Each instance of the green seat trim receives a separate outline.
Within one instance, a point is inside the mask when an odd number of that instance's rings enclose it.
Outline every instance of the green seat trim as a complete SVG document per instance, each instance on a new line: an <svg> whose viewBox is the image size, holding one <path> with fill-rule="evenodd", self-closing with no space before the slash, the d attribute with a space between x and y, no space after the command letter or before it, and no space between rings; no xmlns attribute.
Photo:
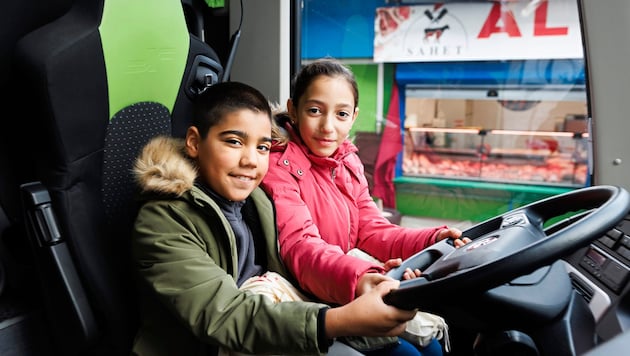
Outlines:
<svg viewBox="0 0 630 356"><path fill-rule="evenodd" d="M140 0L106 0L104 4L103 15L99 29L107 74L110 118L121 109L138 102L159 102L172 112L184 74L190 43L189 35L181 2L177 0L160 0L156 1Z"/></svg>

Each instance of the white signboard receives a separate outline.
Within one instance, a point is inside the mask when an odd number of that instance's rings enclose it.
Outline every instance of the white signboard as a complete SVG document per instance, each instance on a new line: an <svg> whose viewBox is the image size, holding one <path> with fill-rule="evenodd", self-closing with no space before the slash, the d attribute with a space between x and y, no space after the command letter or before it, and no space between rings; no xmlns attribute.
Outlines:
<svg viewBox="0 0 630 356"><path fill-rule="evenodd" d="M403 62L481 60L500 60L570 58L582 58L583 54L577 5L575 0L535 0L533 1L510 1L506 2L492 1L481 3L442 3L430 5L412 6L381 7L376 9L374 49L374 62Z"/></svg>

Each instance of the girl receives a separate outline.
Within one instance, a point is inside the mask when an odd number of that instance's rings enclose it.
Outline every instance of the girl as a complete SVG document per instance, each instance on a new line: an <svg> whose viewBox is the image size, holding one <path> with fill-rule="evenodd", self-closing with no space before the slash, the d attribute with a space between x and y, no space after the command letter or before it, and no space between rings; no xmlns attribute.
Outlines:
<svg viewBox="0 0 630 356"><path fill-rule="evenodd" d="M368 185L356 147L348 139L348 134L358 114L358 89L353 73L339 62L329 57L306 65L294 78L292 96L287 102L287 115L278 115L278 124L280 128L274 138L269 171L261 186L273 199L276 205L281 257L302 288L323 301L343 305L366 293L388 278L384 273L427 246L446 238L453 238L457 247L470 240L460 240L461 231L443 226L425 229L404 228L393 224L383 217L369 193ZM406 342L395 342L392 348L390 344L380 349L380 353L393 354L401 353L414 354L419 353ZM384 265L348 255L356 247L381 261L385 261ZM442 354L440 345L435 340L424 353ZM405 279L420 276L420 271L406 270ZM366 352L376 346L371 344L360 350Z"/></svg>

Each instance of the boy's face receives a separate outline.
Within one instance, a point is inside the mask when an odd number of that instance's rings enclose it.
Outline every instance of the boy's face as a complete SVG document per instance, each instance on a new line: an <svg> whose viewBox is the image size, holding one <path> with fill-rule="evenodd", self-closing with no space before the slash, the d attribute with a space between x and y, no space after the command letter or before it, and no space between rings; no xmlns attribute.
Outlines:
<svg viewBox="0 0 630 356"><path fill-rule="evenodd" d="M206 139L202 141L196 127L189 128L186 137L186 145L187 153L193 158L197 160L200 176L210 188L223 197L232 201L244 201L258 185L268 170L269 156L271 145L271 124L270 119L266 114L244 109L227 114L220 123L210 128Z"/></svg>

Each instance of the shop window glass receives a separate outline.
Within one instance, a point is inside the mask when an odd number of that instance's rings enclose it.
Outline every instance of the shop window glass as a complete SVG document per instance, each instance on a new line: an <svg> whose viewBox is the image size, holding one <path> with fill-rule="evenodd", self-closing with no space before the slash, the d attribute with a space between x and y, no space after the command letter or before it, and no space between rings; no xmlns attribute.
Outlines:
<svg viewBox="0 0 630 356"><path fill-rule="evenodd" d="M403 145L396 164L397 196L404 202L410 184L427 185L448 183L449 187L480 183L514 185L524 185L525 196L516 203L512 200L501 208L505 209L543 197L590 184L589 118L581 31L577 0L511 1L507 2L473 1L435 3L424 1L347 0L343 1L309 0L303 2L302 61L330 55L348 63L379 67L379 76L371 80L379 82L366 90L379 91L373 117L360 116L360 120L373 120L377 133L384 125L393 86L398 88L400 106L398 122ZM469 191L465 189L457 193L459 199L469 197ZM476 184L475 189L487 189ZM528 189L537 193L528 195Z"/></svg>

